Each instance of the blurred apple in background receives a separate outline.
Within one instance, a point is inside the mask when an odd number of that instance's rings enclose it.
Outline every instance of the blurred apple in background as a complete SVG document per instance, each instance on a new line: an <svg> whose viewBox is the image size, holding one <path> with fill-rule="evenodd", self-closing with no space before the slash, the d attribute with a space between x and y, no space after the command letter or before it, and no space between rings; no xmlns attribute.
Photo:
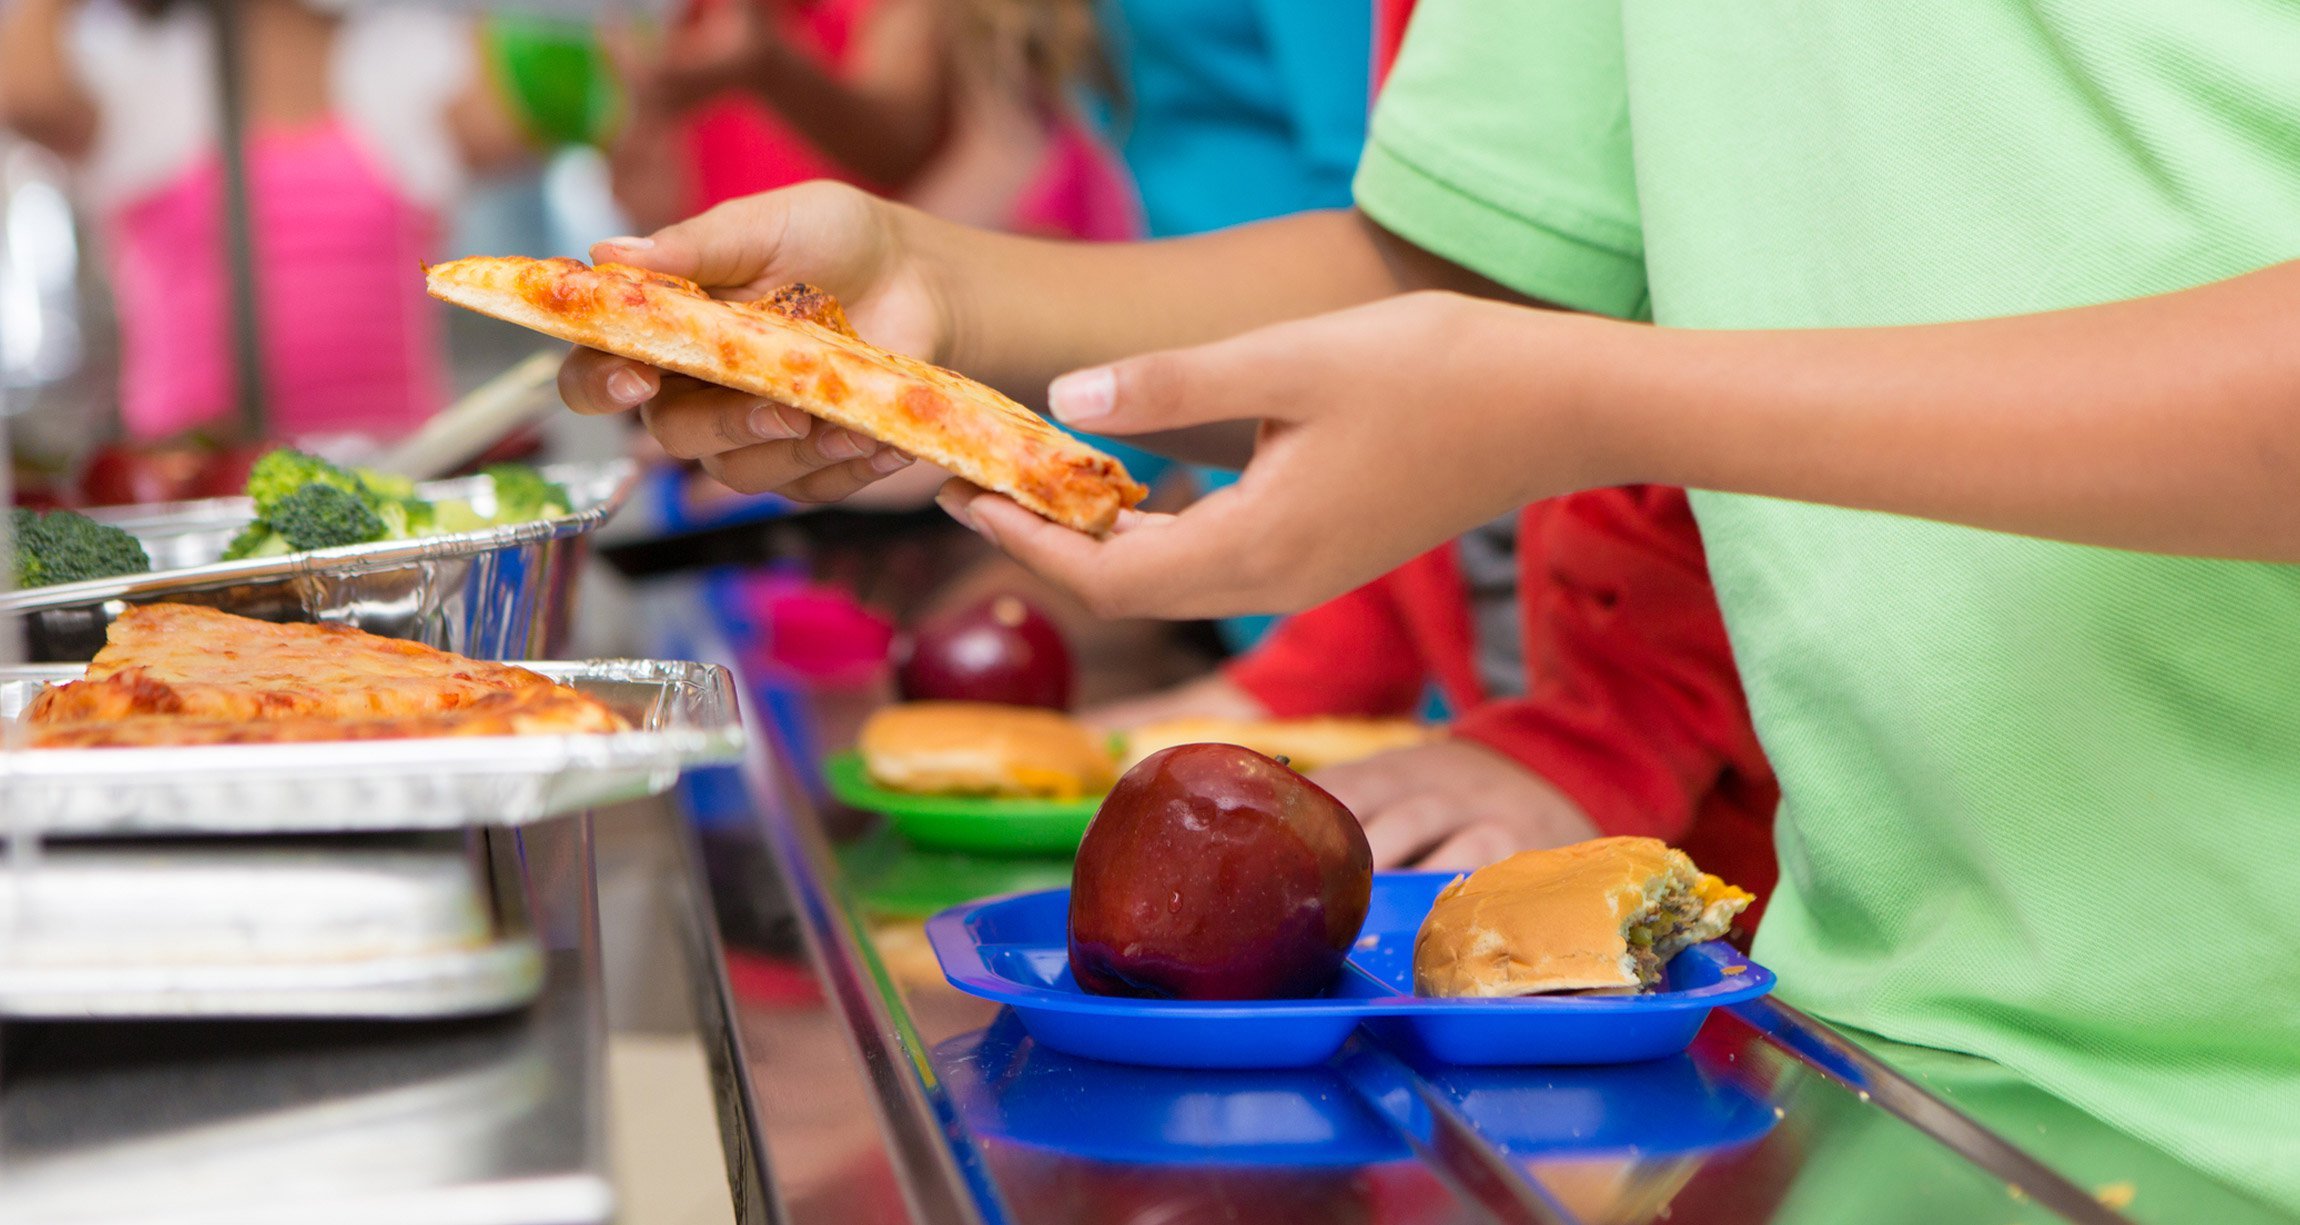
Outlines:
<svg viewBox="0 0 2300 1225"><path fill-rule="evenodd" d="M924 621L897 647L899 688L903 699L988 702L1066 710L1071 704L1075 683L1073 656L1059 628L1045 613L1015 595L998 595L966 608Z"/></svg>
<svg viewBox="0 0 2300 1225"><path fill-rule="evenodd" d="M267 447L246 444L225 446L198 440L180 440L163 443L109 444L96 450L83 470L78 485L79 503L89 506L128 505L238 495L244 490L248 470Z"/></svg>
<svg viewBox="0 0 2300 1225"><path fill-rule="evenodd" d="M1069 915L1069 959L1080 988L1098 994L1207 1000L1289 998L1317 995L1331 983L1366 918L1372 881L1371 851L1356 817L1330 794L1282 763L1233 744L1190 744L1162 750L1130 769L1109 793L1084 835L1075 863Z"/></svg>

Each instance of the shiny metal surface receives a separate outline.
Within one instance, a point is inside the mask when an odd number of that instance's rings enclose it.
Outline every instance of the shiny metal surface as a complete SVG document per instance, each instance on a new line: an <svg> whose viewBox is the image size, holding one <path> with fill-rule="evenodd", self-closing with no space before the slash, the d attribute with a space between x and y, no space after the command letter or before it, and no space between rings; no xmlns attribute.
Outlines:
<svg viewBox="0 0 2300 1225"><path fill-rule="evenodd" d="M521 825L547 817L661 792L688 766L732 760L743 752L744 737L730 676L717 666L667 661L533 662L532 669L600 699L632 722L633 730L623 733L104 749L29 749L0 752L0 832L94 836L202 833L309 833ZM62 666L0 668L0 720L14 721L44 685L76 676L82 669Z"/></svg>
<svg viewBox="0 0 2300 1225"><path fill-rule="evenodd" d="M521 659L548 656L564 638L570 598L589 535L619 509L636 479L636 465L620 461L547 466L544 472L566 485L575 507L572 515L474 532L230 562L216 560L254 513L246 498L224 498L104 511L95 516L131 532L144 543L155 564L154 573L0 594L0 617L20 613L32 660L85 661L101 647L109 621L128 605L164 601L206 605L265 620L340 623L477 657ZM492 482L479 477L420 484L426 497L469 499L483 512L492 509Z"/></svg>
<svg viewBox="0 0 2300 1225"><path fill-rule="evenodd" d="M667 814L682 834L675 841L680 865L670 889L678 900L674 923L689 988L689 1004L708 1069L733 1221L740 1225L763 1225L784 1219L776 1201L769 1153L764 1144L764 1116L756 1087L748 1076L738 1007L725 956L724 935L713 910L704 853L693 831L674 810Z"/></svg>
<svg viewBox="0 0 2300 1225"><path fill-rule="evenodd" d="M825 887L828 882L799 866L828 859L829 849L816 826L785 820L769 827L778 862L786 866L784 882L803 919L813 961L855 1044L892 1156L906 1175L901 1187L913 1220L934 1225L969 1225L1005 1219L977 1150L949 1142L957 1113L924 1059L923 1038L899 999L886 991L892 985L845 909L845 901ZM748 783L759 793L776 788L778 776L768 767L762 742L746 762ZM780 776L784 812L798 811L804 803L787 774Z"/></svg>
<svg viewBox="0 0 2300 1225"><path fill-rule="evenodd" d="M0 1017L61 1019L191 1017L414 1017L470 1015L514 1009L532 999L542 983L542 955L529 928L524 888L516 875L491 872L481 833L473 832L315 840L205 840L189 843L75 842L49 845L0 870Z"/></svg>
<svg viewBox="0 0 2300 1225"><path fill-rule="evenodd" d="M749 838L780 855L794 911L819 967L821 996L807 1004L736 995L745 1064L788 1219L804 1222L879 1219L1125 1223L1243 1221L1631 1223L1866 1222L2270 1222L2295 1220L2291 1207L2257 1203L1981 1060L1837 1030L1784 1005L1758 1004L1716 1014L1686 1055L1653 1063L1591 1068L1459 1068L1359 1036L1332 1065L1286 1073L1177 1072L1074 1060L1034 1046L1008 1015L949 989L921 935L919 880L982 883L1033 871L908 850L894 891L881 833L810 798L805 765L781 754L753 766ZM846 744L873 695L808 694L810 743ZM865 1096L855 1102L826 1098L821 1033L845 1035ZM765 891L773 883L721 873L712 880L722 899ZM718 860L738 860L721 830Z"/></svg>
<svg viewBox="0 0 2300 1225"><path fill-rule="evenodd" d="M524 877L547 953L545 990L532 1007L507 1016L457 1021L378 1023L317 1022L15 1023L0 1027L0 1219L15 1225L382 1225L590 1225L613 1215L602 1119L603 1021L587 818L571 818L492 837L495 863Z"/></svg>

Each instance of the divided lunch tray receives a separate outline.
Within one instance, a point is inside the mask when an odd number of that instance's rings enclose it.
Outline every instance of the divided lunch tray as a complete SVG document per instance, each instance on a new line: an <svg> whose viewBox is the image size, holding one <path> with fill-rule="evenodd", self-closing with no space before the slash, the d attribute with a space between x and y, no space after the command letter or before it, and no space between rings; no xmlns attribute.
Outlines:
<svg viewBox="0 0 2300 1225"><path fill-rule="evenodd" d="M1455 873L1376 873L1368 917L1340 975L1322 996L1290 1000L1207 1002L1124 998L1089 995L1077 987L1066 965L1068 890L1051 890L974 903L949 910L929 921L926 932L949 980L958 990L1009 1006L1038 1043L1070 1054L1123 1063L1194 1068L1295 1067L1319 1063L1333 1055L1362 1023L1383 1041L1407 1043L1435 1060L1456 1065L1599 1064L1655 1059L1688 1047L1712 1009L1765 995L1774 976L1720 941L1689 948L1668 965L1662 990L1640 995L1538 996L1508 999L1424 998L1411 994L1413 940L1437 894Z"/></svg>
<svg viewBox="0 0 2300 1225"><path fill-rule="evenodd" d="M0 833L87 836L103 835L320 833L515 825L664 791L689 767L738 761L745 745L732 679L724 667L675 661L598 660L583 662L532 662L521 665L597 698L631 722L631 730L611 733L192 746L0 750ZM0 667L0 738L23 730L10 726L46 684L76 678L83 667Z"/></svg>
<svg viewBox="0 0 2300 1225"><path fill-rule="evenodd" d="M832 795L850 807L883 815L896 830L919 846L1012 855L1074 853L1101 803L1101 795L1069 800L911 794L878 787L869 780L859 753L850 750L830 755L824 762L825 777Z"/></svg>
<svg viewBox="0 0 2300 1225"><path fill-rule="evenodd" d="M1308 1067L1207 1071L1129 1065L1072 1057L1032 1040L1010 1009L985 1028L949 1039L931 1051L932 1062L968 1130L1015 1144L1101 1161L1148 1165L1355 1168L1410 1157L1409 1142L1433 1142L1432 1107L1454 1115L1511 1159L1527 1160L1629 1157L1641 1161L1676 1158L1745 1144L1766 1134L1779 1121L1767 1099L1689 1053L1611 1066L1455 1067L1410 1058L1407 1063L1363 1042L1347 1046L1336 1061Z"/></svg>
<svg viewBox="0 0 2300 1225"><path fill-rule="evenodd" d="M1028 1147L1096 1160L1131 1164L1355 1168L1411 1157L1405 1136L1359 1098L1341 1072L1329 1066L1235 1070L1214 1077L1197 1070L1135 1066L1076 1058L1031 1041L1012 1013L1004 1011L985 1029L963 1034L935 1046L931 1060L969 1130Z"/></svg>

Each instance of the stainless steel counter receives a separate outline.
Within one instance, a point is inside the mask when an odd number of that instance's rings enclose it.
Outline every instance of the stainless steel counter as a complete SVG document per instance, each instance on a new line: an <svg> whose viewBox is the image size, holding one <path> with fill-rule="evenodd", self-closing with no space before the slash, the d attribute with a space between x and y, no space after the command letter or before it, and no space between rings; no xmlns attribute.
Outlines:
<svg viewBox="0 0 2300 1225"><path fill-rule="evenodd" d="M268 1225L447 1222L475 1225L584 1225L609 1219L614 1208L604 1145L601 979L588 817L575 817L495 836L498 869L523 876L548 962L543 994L530 1008L504 1016L441 1023L150 1022L16 1024L0 1028L0 1220L13 1225Z"/></svg>
<svg viewBox="0 0 2300 1225"><path fill-rule="evenodd" d="M1072 1059L1035 1047L1009 1015L947 987L922 936L921 919L951 896L1060 882L1062 864L955 857L918 851L808 795L806 764L762 745L737 788L741 817L715 820L650 866L679 930L621 954L662 975L648 1001L694 1019L725 1162L689 1163L718 1220L753 1222L1083 1223L1354 1222L1378 1225L1820 1222L2269 1222L2295 1219L2225 1188L1983 1062L1838 1031L1773 1002L1717 1014L1683 1057L1616 1068L1451 1069L1359 1038L1331 1063L1303 1071L1216 1073L1136 1069ZM0 1221L10 1225L267 1225L272 1222L570 1225L607 1220L618 1207L604 1137L619 1121L605 1113L600 941L588 817L505 834L500 857L527 881L550 966L542 1000L506 1018L434 1024L49 1024L0 1026ZM809 743L842 744L866 704L854 695L817 703ZM709 1144L699 1090L676 1117L690 1157ZM673 1220L628 1202L624 1225Z"/></svg>
<svg viewBox="0 0 2300 1225"><path fill-rule="evenodd" d="M2266 1222L2294 1217L2241 1196L1984 1062L1839 1031L1770 1000L1716 1014L1684 1057L1609 1068L1462 1069L1418 1061L1359 1038L1332 1064L1299 1072L1174 1072L1092 1063L1035 1047L1011 1017L946 985L920 931L932 880L953 888L1036 887L1065 867L936 855L905 846L810 796L809 764L767 747L749 765L750 820L714 828L706 846L721 912L787 891L792 931L763 921L753 948L729 947L732 1051L749 1122L742 1159L772 1190L758 1214L796 1222L1229 1222L1720 1222ZM856 695L816 704L810 743L845 744L866 703Z"/></svg>

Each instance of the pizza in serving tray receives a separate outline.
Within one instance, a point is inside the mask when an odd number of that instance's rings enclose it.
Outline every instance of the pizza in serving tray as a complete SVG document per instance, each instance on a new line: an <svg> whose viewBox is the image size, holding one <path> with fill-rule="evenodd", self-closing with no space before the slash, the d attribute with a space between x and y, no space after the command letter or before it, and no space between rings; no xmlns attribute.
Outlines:
<svg viewBox="0 0 2300 1225"><path fill-rule="evenodd" d="M591 267L571 258L471 257L427 268L427 289L434 297L565 340L785 403L916 456L1066 526L1098 535L1109 531L1120 511L1138 503L1146 492L1116 460L1065 433L994 389L939 367L874 346L855 335L832 297L806 285L791 285L755 302L713 299L690 280L616 264Z"/></svg>
<svg viewBox="0 0 2300 1225"><path fill-rule="evenodd" d="M103 747L611 732L628 724L597 700L524 668L474 660L415 643L383 638L344 625L272 624L193 605L155 604L128 608L110 625L106 645L88 666L84 678L48 688L26 710L34 747Z"/></svg>

